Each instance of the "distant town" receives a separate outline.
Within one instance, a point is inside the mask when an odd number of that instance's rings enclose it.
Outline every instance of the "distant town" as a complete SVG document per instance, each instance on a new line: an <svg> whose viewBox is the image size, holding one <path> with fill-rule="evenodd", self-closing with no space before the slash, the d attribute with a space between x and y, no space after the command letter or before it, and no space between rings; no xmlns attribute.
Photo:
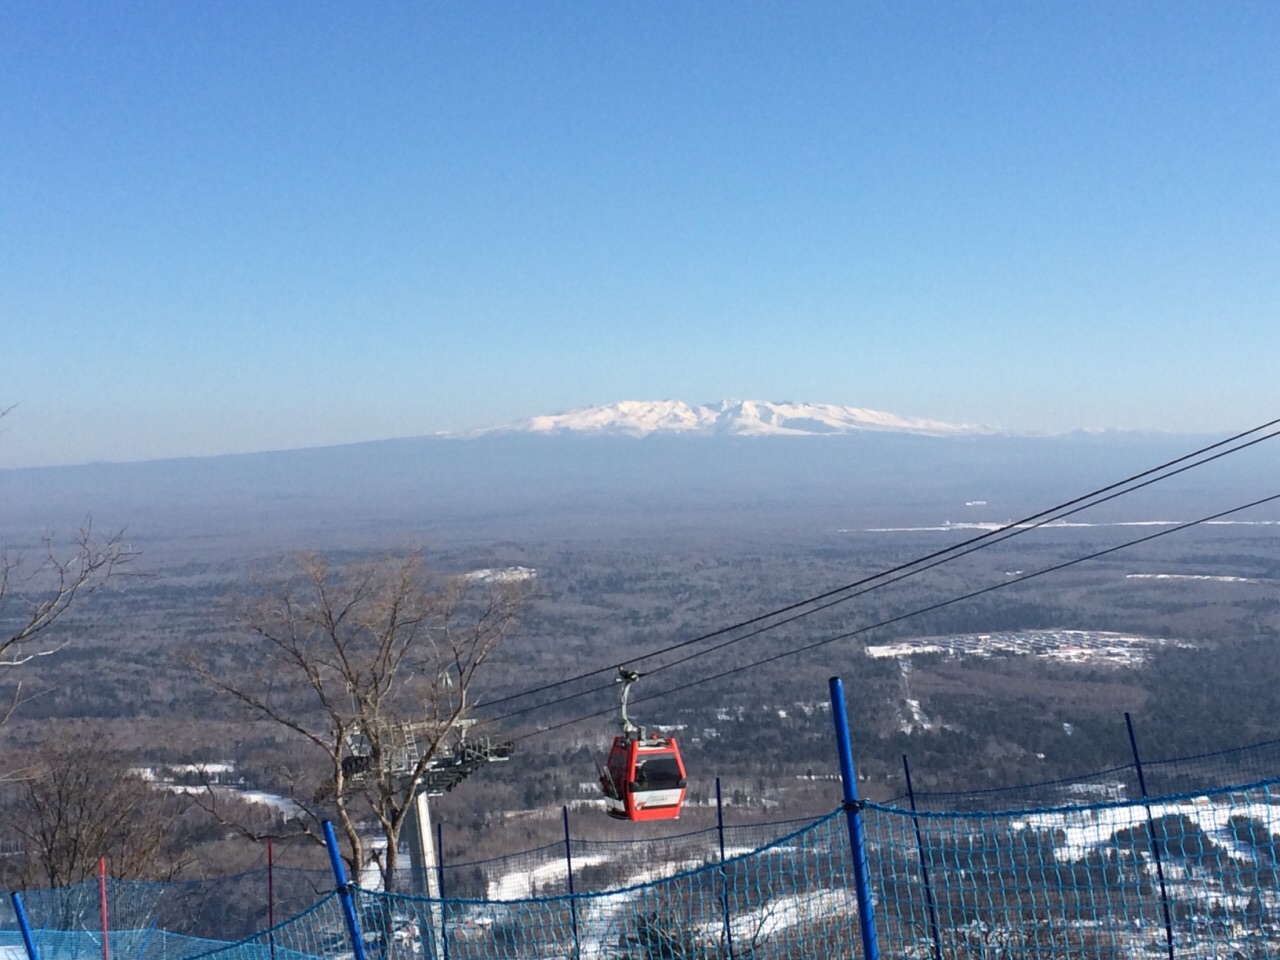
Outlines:
<svg viewBox="0 0 1280 960"><path fill-rule="evenodd" d="M1073 663L1107 663L1118 666L1136 666L1145 662L1152 647L1171 646L1194 649L1194 644L1177 640L1101 631L1054 629L1010 632L983 633L915 638L890 644L868 646L865 653L872 658L896 658L937 653L949 657L985 658L1015 656L1030 656Z"/></svg>

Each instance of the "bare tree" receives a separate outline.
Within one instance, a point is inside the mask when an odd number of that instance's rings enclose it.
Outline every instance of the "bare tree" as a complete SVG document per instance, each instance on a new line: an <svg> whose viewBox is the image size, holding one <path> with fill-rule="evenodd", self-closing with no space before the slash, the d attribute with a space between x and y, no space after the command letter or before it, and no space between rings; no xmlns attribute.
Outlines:
<svg viewBox="0 0 1280 960"><path fill-rule="evenodd" d="M28 888L65 886L97 875L99 858L106 857L113 877L129 879L169 879L181 865L176 856L176 836L185 802L182 797L156 790L149 780L129 767L127 759L100 736L59 737L42 746L20 781L7 785L5 809L9 832L21 841L21 856L5 866L18 869L11 879Z"/></svg>
<svg viewBox="0 0 1280 960"><path fill-rule="evenodd" d="M420 553L334 569L322 556L301 556L296 574L266 590L244 613L244 625L260 654L256 675L245 678L242 668L206 658L197 667L208 682L249 709L256 716L277 725L310 747L312 780L294 771L294 799L307 813L302 828L319 840L318 821L330 813L345 837L348 861L354 872L372 859L378 863L386 890L394 890L398 866L397 849L414 800L435 762L448 753L468 714L474 681L510 628L525 599L522 585L489 578L454 577L436 580L426 572ZM358 826L372 817L377 823L386 845L371 851Z"/></svg>
<svg viewBox="0 0 1280 960"><path fill-rule="evenodd" d="M44 534L39 548L30 551L0 550L0 668L16 667L60 650L66 641L59 642L54 629L73 607L101 588L120 568L134 559L135 553L125 544L122 531L103 539L95 535L91 520L86 520L76 535L63 544L49 534ZM11 702L0 714L0 722L7 720L20 701L21 687L18 683ZM13 408L0 410L1 418Z"/></svg>

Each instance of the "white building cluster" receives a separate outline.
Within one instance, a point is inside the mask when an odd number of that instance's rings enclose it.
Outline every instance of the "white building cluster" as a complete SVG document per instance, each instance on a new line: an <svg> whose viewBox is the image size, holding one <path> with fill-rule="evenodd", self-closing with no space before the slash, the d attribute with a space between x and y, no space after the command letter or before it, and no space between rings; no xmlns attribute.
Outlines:
<svg viewBox="0 0 1280 960"><path fill-rule="evenodd" d="M866 654L873 658L900 657L935 654L953 658L974 657L978 658L1029 656L1074 663L1106 663L1118 666L1136 666L1146 660L1152 647L1171 645L1188 648L1194 645L1182 641L1103 631L1052 629L926 637L867 647Z"/></svg>

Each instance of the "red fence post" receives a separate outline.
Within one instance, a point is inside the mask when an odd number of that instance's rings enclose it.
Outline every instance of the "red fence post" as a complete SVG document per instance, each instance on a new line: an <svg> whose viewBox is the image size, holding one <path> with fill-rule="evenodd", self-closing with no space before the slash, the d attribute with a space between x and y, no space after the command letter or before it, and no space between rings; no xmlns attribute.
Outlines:
<svg viewBox="0 0 1280 960"><path fill-rule="evenodd" d="M102 933L102 946L103 960L110 960L109 946L107 881L105 857L100 857L99 867L100 905Z"/></svg>

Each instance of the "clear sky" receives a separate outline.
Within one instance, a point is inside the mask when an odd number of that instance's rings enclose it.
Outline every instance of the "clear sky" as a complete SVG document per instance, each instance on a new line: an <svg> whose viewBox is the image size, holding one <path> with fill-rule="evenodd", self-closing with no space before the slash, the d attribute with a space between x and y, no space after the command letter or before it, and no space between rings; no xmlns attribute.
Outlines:
<svg viewBox="0 0 1280 960"><path fill-rule="evenodd" d="M620 399L784 399L865 406L907 416L1035 430L1112 427L1216 432L1280 416L1280 4L1265 2L522 3L112 2L9 0L0 7L0 406L18 404L0 423L0 467L296 447L455 430Z"/></svg>

